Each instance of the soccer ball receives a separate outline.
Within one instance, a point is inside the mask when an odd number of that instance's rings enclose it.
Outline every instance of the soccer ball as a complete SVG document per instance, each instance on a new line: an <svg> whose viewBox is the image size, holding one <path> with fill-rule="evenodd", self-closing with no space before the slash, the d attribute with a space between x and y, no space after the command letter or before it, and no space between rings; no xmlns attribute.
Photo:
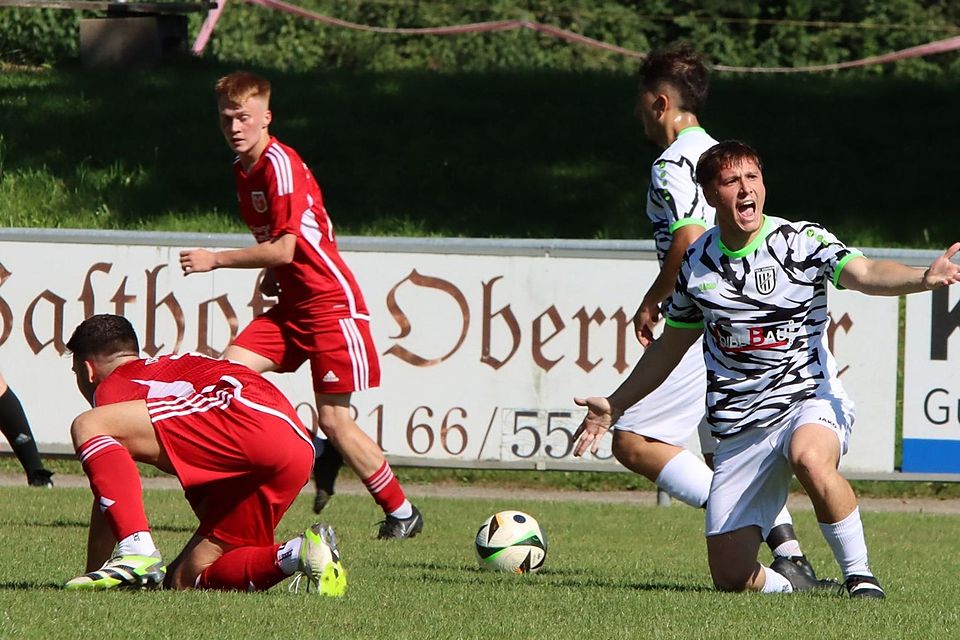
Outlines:
<svg viewBox="0 0 960 640"><path fill-rule="evenodd" d="M480 567L484 569L523 574L536 572L543 566L547 551L547 540L537 521L532 516L519 511L509 510L499 512L486 519L478 531L476 538L476 550Z"/></svg>

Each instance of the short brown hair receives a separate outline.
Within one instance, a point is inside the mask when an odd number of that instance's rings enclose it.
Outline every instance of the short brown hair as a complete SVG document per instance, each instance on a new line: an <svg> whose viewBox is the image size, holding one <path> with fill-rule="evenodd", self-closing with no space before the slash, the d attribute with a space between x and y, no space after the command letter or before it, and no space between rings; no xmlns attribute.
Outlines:
<svg viewBox="0 0 960 640"><path fill-rule="evenodd" d="M727 140L718 143L710 148L701 155L696 167L696 181L704 188L718 176L720 171L728 167L740 165L745 160L753 161L762 172L762 163L756 151L748 145L738 140Z"/></svg>
<svg viewBox="0 0 960 640"><path fill-rule="evenodd" d="M84 360L92 356L100 356L107 357L120 353L131 353L135 355L139 355L139 346L136 334L132 325L126 318L111 314L99 314L86 319L77 326L66 345L76 358Z"/></svg>
<svg viewBox="0 0 960 640"><path fill-rule="evenodd" d="M637 71L637 79L641 90L655 91L662 84L667 84L678 93L680 100L679 109L696 114L702 109L706 102L709 88L709 74L707 68L698 52L689 43L682 43L677 45L648 53Z"/></svg>
<svg viewBox="0 0 960 640"><path fill-rule="evenodd" d="M235 104L241 104L250 97L262 97L269 103L271 91L271 85L269 81L253 72L239 71L230 74L219 79L214 87L218 99L224 99Z"/></svg>

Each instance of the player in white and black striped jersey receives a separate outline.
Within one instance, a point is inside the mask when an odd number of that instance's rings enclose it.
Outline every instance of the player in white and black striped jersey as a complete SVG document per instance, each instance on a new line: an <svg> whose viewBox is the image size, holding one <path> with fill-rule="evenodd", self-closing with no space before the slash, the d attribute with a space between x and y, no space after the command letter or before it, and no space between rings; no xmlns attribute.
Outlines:
<svg viewBox="0 0 960 640"><path fill-rule="evenodd" d="M864 533L855 495L836 467L846 449L854 418L853 405L844 392L826 344L826 283L874 295L903 295L960 283L960 266L950 261L960 250L958 241L924 271L886 260L871 260L845 246L820 225L764 216L765 189L758 155L743 142L721 142L701 156L696 173L707 200L717 209L717 226L696 240L684 257L663 334L646 352L626 381L611 396L575 399L589 410L578 432L577 453L592 445L626 408L659 386L687 350L703 334L708 375L708 419L715 435L721 438L715 456L715 470L707 508L707 548L712 577L718 589L786 592L825 586L798 573L795 566L776 561L768 568L757 563L757 553L768 524L786 500L790 479L794 472L811 499L822 532L840 566L849 596L882 598L885 594L869 567Z"/></svg>
<svg viewBox="0 0 960 640"><path fill-rule="evenodd" d="M646 137L663 150L652 166L647 197L647 215L651 221L661 271L642 299L634 319L637 338L645 348L653 339L653 329L660 319L660 309L673 291L682 258L689 245L714 224L715 214L696 181L695 168L702 153L717 143L703 128L697 115L706 102L709 81L708 70L699 55L688 44L650 52L638 69L639 89L634 115L642 122ZM700 341L691 347L663 385L624 413L614 426L612 452L619 462L632 471L644 476L673 497L695 507L705 507L712 477L710 462L716 443L703 419L706 377ZM773 555L788 558L815 578L814 570L803 554L785 506L774 522L766 539ZM685 447L699 426L703 460Z"/></svg>

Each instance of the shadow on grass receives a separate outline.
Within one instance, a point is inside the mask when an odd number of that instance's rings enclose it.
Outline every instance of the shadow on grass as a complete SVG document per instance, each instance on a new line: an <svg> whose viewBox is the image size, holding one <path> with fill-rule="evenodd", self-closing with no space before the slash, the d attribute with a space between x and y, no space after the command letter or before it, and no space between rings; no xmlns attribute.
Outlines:
<svg viewBox="0 0 960 640"><path fill-rule="evenodd" d="M45 589L63 590L63 583L51 582L41 582L17 581L15 582L0 582L0 591L21 591Z"/></svg>
<svg viewBox="0 0 960 640"><path fill-rule="evenodd" d="M598 588L631 591L711 592L716 591L710 586L667 581L634 582L625 582L620 580L606 579L601 576L584 576L583 572L572 569L554 568L545 568L536 574L516 576L488 571L475 566L467 566L453 562L415 562L390 562L385 564L399 572L409 571L409 577L421 582L440 584L487 584L505 581L526 587L545 588L557 587L562 588Z"/></svg>
<svg viewBox="0 0 960 640"><path fill-rule="evenodd" d="M60 528L77 528L86 529L89 525L89 521L76 519L57 519L49 521L34 521L11 523L0 523L0 526L5 525L14 526ZM180 533L192 533L196 530L197 526L189 526L165 524L151 524L151 531L160 531Z"/></svg>
<svg viewBox="0 0 960 640"><path fill-rule="evenodd" d="M661 591L678 592L715 592L714 588L704 585L662 581L640 582L626 582L594 576L589 578L577 573L575 577L556 579L557 574L546 569L537 574L524 576L503 576L479 570L464 573L460 575L423 572L416 575L416 581L424 583L459 585L489 584L509 580L511 585L518 585L537 589L554 588L568 589L573 588L600 588L606 590L657 592Z"/></svg>

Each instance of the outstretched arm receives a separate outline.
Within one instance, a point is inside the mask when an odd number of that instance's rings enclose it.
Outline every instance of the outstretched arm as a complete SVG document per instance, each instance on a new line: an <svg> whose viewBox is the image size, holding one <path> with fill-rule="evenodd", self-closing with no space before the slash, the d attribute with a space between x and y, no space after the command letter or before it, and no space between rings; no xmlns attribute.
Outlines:
<svg viewBox="0 0 960 640"><path fill-rule="evenodd" d="M952 245L925 270L908 266L889 260L872 260L862 257L852 259L843 268L837 281L845 288L872 295L882 295L895 296L936 289L960 282L960 266L950 261L960 250L960 241Z"/></svg>
<svg viewBox="0 0 960 640"><path fill-rule="evenodd" d="M645 295L634 317L634 326L637 338L641 345L646 349L653 341L653 330L660 317L659 305L673 293L678 274L683 257L689 245L699 237L706 230L698 224L688 224L678 228L674 231L671 246L664 258L661 270Z"/></svg>
<svg viewBox="0 0 960 640"><path fill-rule="evenodd" d="M219 268L269 268L290 263L293 259L296 246L296 236L288 233L265 242L241 249L213 252L203 249L183 250L180 254L180 263L184 274L207 272Z"/></svg>
<svg viewBox="0 0 960 640"><path fill-rule="evenodd" d="M650 345L625 381L609 397L578 397L574 399L576 404L587 408L587 413L574 435L574 440L579 438L574 451L574 456L581 456L589 448L594 454L598 449L600 439L622 414L626 410L662 384L701 334L701 330L675 328L668 325L661 336Z"/></svg>

